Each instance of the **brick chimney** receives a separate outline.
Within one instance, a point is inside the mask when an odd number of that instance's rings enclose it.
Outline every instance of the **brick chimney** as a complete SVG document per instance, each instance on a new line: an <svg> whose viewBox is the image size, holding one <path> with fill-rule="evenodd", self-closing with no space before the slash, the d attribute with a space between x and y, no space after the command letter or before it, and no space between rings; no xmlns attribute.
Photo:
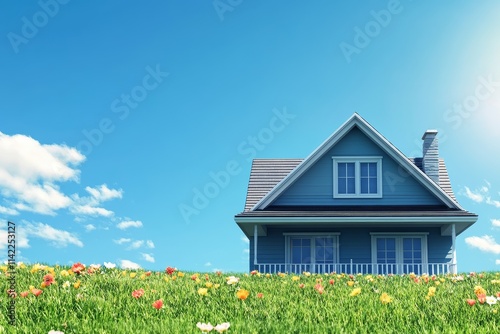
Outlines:
<svg viewBox="0 0 500 334"><path fill-rule="evenodd" d="M439 185L439 154L438 145L437 130L427 130L424 134L422 138L423 142L423 148L422 167L424 172L435 182Z"/></svg>

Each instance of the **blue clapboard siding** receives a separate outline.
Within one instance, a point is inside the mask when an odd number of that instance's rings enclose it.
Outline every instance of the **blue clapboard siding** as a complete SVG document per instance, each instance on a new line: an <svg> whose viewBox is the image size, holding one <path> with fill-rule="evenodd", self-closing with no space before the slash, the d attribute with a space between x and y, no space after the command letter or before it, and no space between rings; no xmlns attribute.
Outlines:
<svg viewBox="0 0 500 334"><path fill-rule="evenodd" d="M387 227L381 228L374 227L370 228L365 227L355 228L312 228L304 226L303 228L298 227L290 228L268 228L267 236L258 238L258 263L285 263L285 237L282 233L288 233L292 232L299 233L309 233L336 232L340 233L339 238L339 263L350 263L351 259L355 263L371 263L372 259L371 254L371 232L427 232L428 260L429 263L448 263L451 259L451 236L441 236L440 232L440 228L404 227L406 228L397 227L391 228ZM253 238L250 241L250 270L254 270L253 263L254 252L253 243Z"/></svg>
<svg viewBox="0 0 500 334"><path fill-rule="evenodd" d="M361 205L439 205L443 203L431 193L414 178L404 172L404 170L377 145L356 127L355 127L320 159L278 198L274 201L272 205L326 205L330 206ZM333 156L382 156L382 180L383 198L373 198L345 199L333 198Z"/></svg>

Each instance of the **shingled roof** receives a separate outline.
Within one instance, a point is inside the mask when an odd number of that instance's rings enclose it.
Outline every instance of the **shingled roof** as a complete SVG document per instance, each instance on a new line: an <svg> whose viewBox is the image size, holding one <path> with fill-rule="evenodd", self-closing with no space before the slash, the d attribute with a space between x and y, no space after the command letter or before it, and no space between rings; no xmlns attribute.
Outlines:
<svg viewBox="0 0 500 334"><path fill-rule="evenodd" d="M245 205L244 212L250 211L255 205L258 202L305 159L254 159L252 164ZM456 201L456 199L452 189L450 180L444 160L439 158L439 185L452 199ZM422 170L422 158L408 158L416 167Z"/></svg>

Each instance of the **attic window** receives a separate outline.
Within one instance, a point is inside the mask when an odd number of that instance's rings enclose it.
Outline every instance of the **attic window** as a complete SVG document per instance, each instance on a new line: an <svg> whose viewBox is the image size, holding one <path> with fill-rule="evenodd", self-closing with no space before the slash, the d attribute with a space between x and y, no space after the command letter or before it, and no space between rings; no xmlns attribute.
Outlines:
<svg viewBox="0 0 500 334"><path fill-rule="evenodd" d="M378 198L382 197L382 157L333 157L333 190L334 198Z"/></svg>

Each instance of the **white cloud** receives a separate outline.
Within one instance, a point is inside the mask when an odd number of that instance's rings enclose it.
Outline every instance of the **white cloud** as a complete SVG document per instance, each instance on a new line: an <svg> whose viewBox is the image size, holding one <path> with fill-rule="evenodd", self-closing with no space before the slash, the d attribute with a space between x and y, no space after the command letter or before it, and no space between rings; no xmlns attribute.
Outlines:
<svg viewBox="0 0 500 334"><path fill-rule="evenodd" d="M118 228L122 230L124 230L128 228L133 227L139 228L143 226L142 222L140 221L123 221L118 224L117 227Z"/></svg>
<svg viewBox="0 0 500 334"><path fill-rule="evenodd" d="M133 262L128 260L121 260L120 262L120 266L122 269L135 270L136 270L141 268L139 264Z"/></svg>
<svg viewBox="0 0 500 334"><path fill-rule="evenodd" d="M142 256L145 261L153 263L155 262L154 256L153 258L152 254L142 253L141 253Z"/></svg>
<svg viewBox="0 0 500 334"><path fill-rule="evenodd" d="M487 197L486 202L488 204L495 206L496 208L500 208L500 201L498 200L493 200L489 197Z"/></svg>
<svg viewBox="0 0 500 334"><path fill-rule="evenodd" d="M241 239L244 243L249 244L249 240L246 236L242 236Z"/></svg>
<svg viewBox="0 0 500 334"><path fill-rule="evenodd" d="M7 135L0 132L0 189L2 196L13 202L12 210L30 211L42 214L54 215L57 210L68 207L72 204L72 200L60 191L57 182L79 181L80 170L73 168L84 161L85 157L74 148L63 145L51 145L41 144L33 138L23 135Z"/></svg>
<svg viewBox="0 0 500 334"><path fill-rule="evenodd" d="M97 216L110 217L114 215L114 212L101 207L102 202L117 198L122 198L123 191L120 189L117 190L108 188L106 184L103 184L94 188L86 186L85 190L91 195L81 197L77 194L73 194L72 197L74 204L70 208L71 212L76 215L93 216Z"/></svg>
<svg viewBox="0 0 500 334"><path fill-rule="evenodd" d="M500 259L497 259L495 262L496 265L500 265Z"/></svg>
<svg viewBox="0 0 500 334"><path fill-rule="evenodd" d="M144 243L144 241L142 240L139 240L132 242L128 249L137 249L141 247Z"/></svg>
<svg viewBox="0 0 500 334"><path fill-rule="evenodd" d="M481 191L471 191L466 185L465 187L465 196L474 201L478 203L479 203L483 202L484 198L484 196L479 192Z"/></svg>
<svg viewBox="0 0 500 334"><path fill-rule="evenodd" d="M106 184L103 184L95 188L92 188L87 186L85 189L88 193L90 193L93 199L99 203L109 200L117 198L122 198L123 194L123 190L121 189L118 190L114 189L109 189Z"/></svg>
<svg viewBox="0 0 500 334"><path fill-rule="evenodd" d="M500 227L500 219L491 219L491 223L493 227Z"/></svg>
<svg viewBox="0 0 500 334"><path fill-rule="evenodd" d="M111 216L115 213L111 211L100 207L94 207L90 205L86 204L88 205L75 205L70 208L70 211L74 214L79 215L100 216L109 217Z"/></svg>
<svg viewBox="0 0 500 334"><path fill-rule="evenodd" d="M29 238L34 237L42 239L51 242L51 244L57 247L65 247L71 244L79 247L83 247L82 241L74 234L67 231L57 229L47 224L39 223L30 223L24 221L16 230L16 244L20 247L29 247Z"/></svg>
<svg viewBox="0 0 500 334"><path fill-rule="evenodd" d="M114 240L114 242L118 244L122 244L126 243L131 242L131 239L127 238L121 238L117 240Z"/></svg>
<svg viewBox="0 0 500 334"><path fill-rule="evenodd" d="M96 228L95 226L91 224L87 224L85 227L85 230L89 232L96 229Z"/></svg>
<svg viewBox="0 0 500 334"><path fill-rule="evenodd" d="M16 255L18 252L17 248L28 248L29 246L29 241L24 230L22 230L16 229L16 236L15 240L16 248ZM8 234L7 230L0 230L0 249L3 249L7 247L8 235ZM7 226L7 222L6 221L4 225L2 222L2 226Z"/></svg>
<svg viewBox="0 0 500 334"><path fill-rule="evenodd" d="M20 213L17 210L10 208L5 207L0 205L0 214L4 214L10 216L17 215Z"/></svg>
<svg viewBox="0 0 500 334"><path fill-rule="evenodd" d="M208 267L212 266L212 263L211 262L207 262L206 261L205 266Z"/></svg>
<svg viewBox="0 0 500 334"><path fill-rule="evenodd" d="M154 241L148 240L146 242L146 247L151 248L151 249L155 248L155 246L153 242Z"/></svg>
<svg viewBox="0 0 500 334"><path fill-rule="evenodd" d="M469 237L465 239L465 242L469 245L478 249L484 252L498 254L500 254L500 244L496 243L495 239L491 236L485 235L481 237L475 236Z"/></svg>

